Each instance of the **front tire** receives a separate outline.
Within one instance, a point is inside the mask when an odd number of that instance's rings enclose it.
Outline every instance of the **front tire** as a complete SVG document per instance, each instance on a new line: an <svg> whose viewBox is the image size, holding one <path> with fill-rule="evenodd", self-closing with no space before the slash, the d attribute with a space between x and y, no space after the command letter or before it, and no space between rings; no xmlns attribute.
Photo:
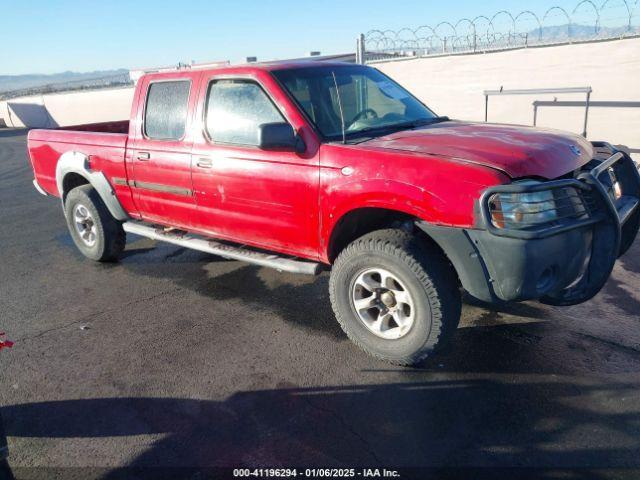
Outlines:
<svg viewBox="0 0 640 480"><path fill-rule="evenodd" d="M64 203L65 212L68 228L75 244L83 255L95 261L104 262L116 261L124 249L126 241L126 236L121 223L112 216L97 192L91 185L87 184L76 187L69 192Z"/></svg>
<svg viewBox="0 0 640 480"><path fill-rule="evenodd" d="M370 233L356 240L345 248L335 261L330 278L330 298L337 320L349 338L366 352L380 359L399 365L414 365L429 356L435 349L448 341L457 327L461 310L461 296L455 272L443 254L433 245L411 233L397 229L386 229Z"/></svg>

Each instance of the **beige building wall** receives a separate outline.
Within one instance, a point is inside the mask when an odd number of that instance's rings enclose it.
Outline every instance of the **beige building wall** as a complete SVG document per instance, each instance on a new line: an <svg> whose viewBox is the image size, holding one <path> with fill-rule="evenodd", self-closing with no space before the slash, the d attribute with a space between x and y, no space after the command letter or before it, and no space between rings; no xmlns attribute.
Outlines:
<svg viewBox="0 0 640 480"><path fill-rule="evenodd" d="M437 57L379 62L373 65L396 80L416 95L439 114L466 120L484 120L484 90L571 87L591 86L594 90L591 99L595 101L640 101L640 37L614 41L506 51L494 53ZM593 108L589 113L588 139L603 140L640 150L640 108L629 109ZM567 100L584 101L584 94L559 95L507 96L489 98L489 121L531 125L533 120L533 100ZM584 114L584 108L545 107L538 110L538 125L581 133Z"/></svg>

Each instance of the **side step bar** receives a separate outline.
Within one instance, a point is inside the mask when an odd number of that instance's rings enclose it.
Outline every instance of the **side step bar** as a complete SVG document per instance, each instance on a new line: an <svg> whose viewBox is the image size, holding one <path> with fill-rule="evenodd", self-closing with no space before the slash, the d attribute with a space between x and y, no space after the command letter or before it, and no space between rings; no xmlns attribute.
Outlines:
<svg viewBox="0 0 640 480"><path fill-rule="evenodd" d="M244 247L225 244L181 231L165 231L163 227L156 227L133 221L123 222L123 227L126 232L155 240L162 241L187 248L208 253L229 259L243 261L288 272L312 275L317 275L321 270L321 263L299 260L262 252Z"/></svg>

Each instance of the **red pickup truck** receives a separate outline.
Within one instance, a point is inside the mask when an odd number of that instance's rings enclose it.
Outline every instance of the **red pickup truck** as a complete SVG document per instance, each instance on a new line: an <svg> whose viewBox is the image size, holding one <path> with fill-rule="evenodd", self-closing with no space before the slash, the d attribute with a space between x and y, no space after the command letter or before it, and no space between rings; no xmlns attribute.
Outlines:
<svg viewBox="0 0 640 480"><path fill-rule="evenodd" d="M640 222L640 178L631 157L606 143L591 142L572 134L528 127L464 122L438 116L401 86L374 68L340 63L284 62L197 70L185 69L144 75L136 86L130 121L28 132L28 149L39 193L60 197L71 236L82 253L95 261L115 261L123 250L127 232L284 271L315 274L330 268L330 297L337 319L348 336L368 353L397 364L413 364L423 359L453 333L459 321L462 289L485 302L503 302L536 299L559 306L585 302L601 289L617 260L634 242Z"/></svg>

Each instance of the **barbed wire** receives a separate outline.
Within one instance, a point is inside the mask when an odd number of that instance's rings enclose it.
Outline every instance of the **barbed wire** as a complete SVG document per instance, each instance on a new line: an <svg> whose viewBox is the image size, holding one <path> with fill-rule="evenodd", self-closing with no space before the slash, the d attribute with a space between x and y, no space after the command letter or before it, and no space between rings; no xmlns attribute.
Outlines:
<svg viewBox="0 0 640 480"><path fill-rule="evenodd" d="M561 43L580 40L589 40L613 38L640 34L640 26L634 24L640 19L640 0L606 0L599 5L592 0L580 0L572 10L554 5L541 14L527 9L514 14L506 10L502 10L490 16L480 15L473 18L463 18L455 22L443 21L434 26L422 25L414 29L407 27L396 30L371 30L364 35L365 46L368 60L376 53L397 56L419 56L474 51L483 51L543 44Z"/></svg>

